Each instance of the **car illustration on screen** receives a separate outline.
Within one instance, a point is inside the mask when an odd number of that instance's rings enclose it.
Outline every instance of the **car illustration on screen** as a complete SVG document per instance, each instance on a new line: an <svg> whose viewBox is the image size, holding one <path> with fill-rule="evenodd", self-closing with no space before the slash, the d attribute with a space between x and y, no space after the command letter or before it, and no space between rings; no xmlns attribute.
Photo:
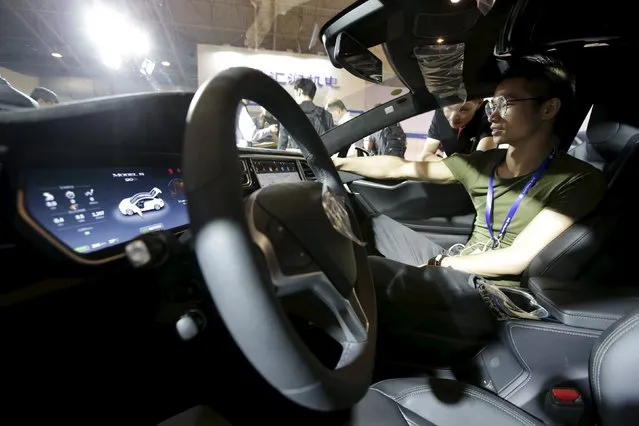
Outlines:
<svg viewBox="0 0 639 426"><path fill-rule="evenodd" d="M135 214L142 216L144 211L154 210L156 211L162 209L165 205L164 200L158 197L162 192L159 188L155 187L148 192L141 192L124 199L120 202L118 207L121 214L128 216Z"/></svg>

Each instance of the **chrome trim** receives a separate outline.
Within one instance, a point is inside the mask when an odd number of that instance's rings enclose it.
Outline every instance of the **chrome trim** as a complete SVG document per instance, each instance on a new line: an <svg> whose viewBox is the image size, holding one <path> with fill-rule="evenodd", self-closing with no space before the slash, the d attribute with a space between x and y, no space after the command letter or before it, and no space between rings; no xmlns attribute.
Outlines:
<svg viewBox="0 0 639 426"><path fill-rule="evenodd" d="M248 188L252 187L253 183L252 179L251 172L247 163L247 159L243 158L240 158L241 169L242 169L241 173L241 177L240 184L242 188ZM246 183L244 183L242 179L245 175L246 177Z"/></svg>
<svg viewBox="0 0 639 426"><path fill-rule="evenodd" d="M300 158L299 156L289 156L279 155L257 154L240 154L240 158L243 159L274 159L289 160L293 160L297 161L301 159Z"/></svg>
<svg viewBox="0 0 639 426"><path fill-rule="evenodd" d="M357 180L350 183L354 184L369 187L386 190L395 190L400 188L409 184L413 184L424 183L418 181L406 180L394 185L384 185L376 182L372 182L364 180Z"/></svg>

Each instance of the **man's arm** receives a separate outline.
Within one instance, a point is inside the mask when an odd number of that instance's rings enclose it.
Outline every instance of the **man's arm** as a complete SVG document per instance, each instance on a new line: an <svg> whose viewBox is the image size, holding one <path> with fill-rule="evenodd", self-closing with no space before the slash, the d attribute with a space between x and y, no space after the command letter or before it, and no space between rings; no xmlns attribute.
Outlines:
<svg viewBox="0 0 639 426"><path fill-rule="evenodd" d="M444 258L441 265L445 267L450 267L457 270L490 278L508 275L520 275L539 252L574 223L573 219L565 215L549 209L543 209L526 227L516 239L510 247L471 255Z"/></svg>
<svg viewBox="0 0 639 426"><path fill-rule="evenodd" d="M335 128L335 124L332 116L328 111L324 110L325 118L327 124L327 128L326 131L331 130L334 126Z"/></svg>
<svg viewBox="0 0 639 426"><path fill-rule="evenodd" d="M506 275L519 275L527 268L530 263L545 247L574 223L595 209L605 194L607 184L603 174L593 169L578 176L571 182L553 193L548 201L547 206L539 213L532 220L516 238L510 247L472 255L444 258L441 266L451 267L458 270L487 277L496 277Z"/></svg>
<svg viewBox="0 0 639 426"><path fill-rule="evenodd" d="M435 155L440 146L441 142L440 140L428 137L425 142L424 147L419 157L423 160Z"/></svg>
<svg viewBox="0 0 639 426"><path fill-rule="evenodd" d="M334 158L333 160L338 170L351 172L366 177L377 179L419 180L437 183L456 183L457 180L451 171L444 162L438 161L435 162L425 161L420 162L408 161L398 157L390 156L373 156L371 157L360 157Z"/></svg>
<svg viewBox="0 0 639 426"><path fill-rule="evenodd" d="M289 136L288 132L285 127L281 126L279 135L278 140L278 149L282 150L286 150L288 146L288 142Z"/></svg>
<svg viewBox="0 0 639 426"><path fill-rule="evenodd" d="M271 125L267 127L262 129L256 130L256 131L252 140L255 141L262 139L268 135L277 132L277 126L275 125Z"/></svg>

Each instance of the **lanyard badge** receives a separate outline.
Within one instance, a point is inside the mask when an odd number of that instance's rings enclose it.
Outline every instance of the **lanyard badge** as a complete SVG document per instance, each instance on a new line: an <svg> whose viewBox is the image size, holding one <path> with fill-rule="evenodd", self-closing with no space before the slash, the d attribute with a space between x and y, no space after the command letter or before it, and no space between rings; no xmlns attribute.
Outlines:
<svg viewBox="0 0 639 426"><path fill-rule="evenodd" d="M500 161L495 165L489 177L488 188L486 199L486 223L491 239L493 249L497 246L505 234L517 211L522 201L532 187L536 184L547 168L555 155L554 149L544 161L533 173L522 190L513 203L508 212L496 238L495 238L492 227L492 222L494 195L494 180Z"/></svg>

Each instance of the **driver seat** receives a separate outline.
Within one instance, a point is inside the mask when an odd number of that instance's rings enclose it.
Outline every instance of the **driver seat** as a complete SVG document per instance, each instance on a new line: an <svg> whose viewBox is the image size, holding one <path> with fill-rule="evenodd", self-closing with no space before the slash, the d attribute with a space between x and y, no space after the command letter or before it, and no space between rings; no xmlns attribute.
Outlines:
<svg viewBox="0 0 639 426"><path fill-rule="evenodd" d="M490 392L458 381L420 377L394 379L383 381L372 386L362 401L353 409L350 425L356 426L395 425L427 426L436 425L448 426L487 425L497 426L506 425L538 426L544 423L511 403ZM639 392L637 386L639 379L639 365L636 355L639 350L639 309L613 324L605 333L600 336L591 353L589 376L593 402L598 418L598 425L603 426L615 426L636 425L639 414Z"/></svg>

